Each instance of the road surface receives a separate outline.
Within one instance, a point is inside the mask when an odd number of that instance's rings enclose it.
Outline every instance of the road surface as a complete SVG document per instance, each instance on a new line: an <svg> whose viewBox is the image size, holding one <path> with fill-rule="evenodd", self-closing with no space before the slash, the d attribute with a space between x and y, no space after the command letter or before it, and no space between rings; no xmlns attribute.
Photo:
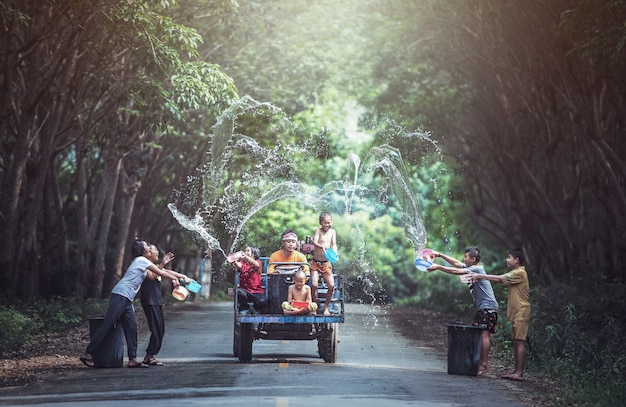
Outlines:
<svg viewBox="0 0 626 407"><path fill-rule="evenodd" d="M254 341L252 363L241 363L232 354L233 316L232 303L198 303L176 304L176 312L168 314L164 344L158 357L166 366L146 369L113 368L107 369L88 369L77 360L77 366L66 374L45 376L42 381L26 386L0 389L0 405L75 406L196 406L213 405L220 406L323 407L416 406L433 407L454 406L494 406L523 407L516 399L521 389L504 380L447 374L446 358L400 335L382 309L364 305L346 305L346 322L339 325L338 359L336 364L324 363L317 353L317 341ZM139 354L143 355L149 333L140 332Z"/></svg>

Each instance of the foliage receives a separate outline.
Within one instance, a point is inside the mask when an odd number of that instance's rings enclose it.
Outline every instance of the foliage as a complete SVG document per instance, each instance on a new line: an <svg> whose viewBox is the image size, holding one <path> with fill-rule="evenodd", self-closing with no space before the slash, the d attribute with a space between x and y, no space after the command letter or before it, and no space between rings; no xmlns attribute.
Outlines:
<svg viewBox="0 0 626 407"><path fill-rule="evenodd" d="M581 296L577 288L566 284L560 291L573 301L564 305L555 301L551 289L540 294L540 305L539 312L533 312L533 329L529 338L528 351L529 364L535 368L559 379L563 388L554 401L557 404L594 405L611 406L624 404L626 397L624 390L626 383L626 353L623 348L624 326L624 316L617 305L625 288L623 285L606 285L590 291L591 298Z"/></svg>
<svg viewBox="0 0 626 407"><path fill-rule="evenodd" d="M36 300L25 309L29 316L39 324L43 330L52 332L63 331L75 326L84 321L84 317L83 310L84 302L77 298L67 298L55 297L48 300Z"/></svg>
<svg viewBox="0 0 626 407"><path fill-rule="evenodd" d="M612 254L624 251L623 225L624 187L623 147L620 131L623 127L624 84L623 77L623 8L620 1L602 0L578 2L575 8L568 1L554 1L547 5L534 1L498 1L472 2L454 1L393 2L384 10L401 21L389 35L409 39L398 80L390 74L381 78L383 84L400 82L398 98L382 89L380 97L371 105L372 115L384 110L414 112L405 123L413 123L423 112L451 168L462 182L450 192L461 205L450 211L457 224L470 226L483 234L488 245L494 247L522 246L538 269L535 275L542 283L550 284L559 277L576 278L570 273L579 265L594 265L593 270L604 277L622 279L622 261ZM435 100L447 102L441 105L430 103L422 110L421 101L431 102L431 96L416 101L404 97L409 92L418 93L432 84L443 92ZM379 61L380 72L389 72L387 58ZM600 32L594 22L602 20ZM411 68L413 75L405 74Z"/></svg>
<svg viewBox="0 0 626 407"><path fill-rule="evenodd" d="M359 93L369 81L369 64L365 63L371 45L365 18L371 11L368 7L370 0L338 2L327 0L312 2L304 0L269 0L262 2L241 2L236 14L196 19L189 22L204 36L206 46L201 49L202 56L219 64L234 80L241 94L248 95L257 100L269 101L291 115L307 110L312 106L323 105L327 87L339 87L347 97Z"/></svg>
<svg viewBox="0 0 626 407"><path fill-rule="evenodd" d="M50 1L33 8L28 2L3 1L2 26L12 33L0 50L3 67L1 108L1 163L0 228L2 235L1 275L7 282L2 288L2 296L35 297L57 295L100 296L106 294L122 272L126 241L133 238L148 221L140 215L133 218L136 200L140 205L151 200L162 201L171 190L162 182L156 196L141 192L143 183L159 162L158 158L188 154L179 148L189 144L168 143L166 125L177 125L179 119L198 113L211 118L238 96L233 82L217 65L196 60L202 39L194 29L177 23L167 14L178 2L124 1L94 2ZM163 178L172 182L185 177L189 169L183 164ZM40 258L47 258L46 267L39 263Z"/></svg>
<svg viewBox="0 0 626 407"><path fill-rule="evenodd" d="M40 327L37 321L19 312L13 307L0 306L0 354L12 351L20 347L25 342L30 339L31 335L39 329Z"/></svg>
<svg viewBox="0 0 626 407"><path fill-rule="evenodd" d="M2 75L0 138L0 210L2 295L29 298L103 296L122 274L126 242L138 234L185 254L197 251L198 241L176 223L166 205L174 200L189 217L198 212L224 249L255 241L266 254L277 248L276 236L289 225L303 236L313 233L320 210L332 211L340 240L341 268L348 278L349 297L355 301L412 303L449 310L466 319L472 304L464 286L448 275L416 272L413 266L414 249L407 233L407 197L412 197L427 234L426 244L441 251L461 254L467 245L481 246L487 272L500 273L504 250L519 245L527 251L537 327L529 343L531 363L562 376L582 391L570 398L599 398L603 390L612 401L612 384L595 391L583 386L577 369L589 358L595 384L606 378L611 366L624 367L614 342L624 305L604 303L606 296L573 289L582 299L603 299L578 305L562 292L542 293L554 284L589 289L624 282L625 207L624 124L624 9L622 0L541 1L389 0L223 2L218 0L95 2L49 1L37 8L20 1L3 1L2 24L11 34L0 48ZM356 160L382 150L400 155L408 193L403 197L381 167L357 170ZM68 326L77 318L76 304L37 300L32 306L51 326ZM276 184L283 186L283 199L274 202L268 195ZM563 297L574 306L566 319L559 303ZM495 285L496 295L504 306L505 287ZM243 104L252 101L264 108L247 109ZM213 260L216 270L223 264L218 254ZM580 343L567 339L576 329Z"/></svg>

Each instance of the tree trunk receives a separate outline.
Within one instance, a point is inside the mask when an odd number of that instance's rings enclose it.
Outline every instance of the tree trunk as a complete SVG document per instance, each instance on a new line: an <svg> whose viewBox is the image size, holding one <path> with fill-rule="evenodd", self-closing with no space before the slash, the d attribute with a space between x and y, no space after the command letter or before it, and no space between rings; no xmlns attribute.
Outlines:
<svg viewBox="0 0 626 407"><path fill-rule="evenodd" d="M105 167L99 195L104 199L97 199L103 203L102 212L97 216L92 218L96 223L91 225L96 232L96 245L94 249L94 266L92 271L90 291L90 296L99 298L108 294L103 291L104 278L106 273L105 258L114 205L118 179L122 164L122 158L118 156L115 152L109 152L107 157L105 157Z"/></svg>
<svg viewBox="0 0 626 407"><path fill-rule="evenodd" d="M107 274L107 279L105 286L110 290L119 280L123 275L127 266L124 263L127 245L132 242L135 236L130 236L129 234L135 201L139 190L141 186L141 181L132 179L129 177L124 168L122 168L119 175L119 186L116 205L117 233L118 238L116 239L112 250L115 255L115 262L112 268Z"/></svg>

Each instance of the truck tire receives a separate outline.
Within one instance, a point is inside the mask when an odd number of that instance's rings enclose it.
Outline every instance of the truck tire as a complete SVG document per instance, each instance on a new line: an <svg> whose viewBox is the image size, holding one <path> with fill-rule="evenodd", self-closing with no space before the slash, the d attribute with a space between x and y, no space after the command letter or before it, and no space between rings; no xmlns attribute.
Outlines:
<svg viewBox="0 0 626 407"><path fill-rule="evenodd" d="M331 329L328 332L326 343L324 355L322 357L326 363L336 363L337 359L338 332L338 323L329 324Z"/></svg>
<svg viewBox="0 0 626 407"><path fill-rule="evenodd" d="M239 347L238 356L240 361L246 363L252 360L253 328L251 323L241 323L240 328Z"/></svg>
<svg viewBox="0 0 626 407"><path fill-rule="evenodd" d="M236 320L234 321L233 338L233 353L235 357L239 357L239 352L241 333L241 324L238 324Z"/></svg>
<svg viewBox="0 0 626 407"><path fill-rule="evenodd" d="M318 336L317 347L319 356L323 359L325 359L326 351L327 351L328 333L330 325L331 324L323 324L324 328L320 328L320 332ZM320 327L322 326L320 323Z"/></svg>

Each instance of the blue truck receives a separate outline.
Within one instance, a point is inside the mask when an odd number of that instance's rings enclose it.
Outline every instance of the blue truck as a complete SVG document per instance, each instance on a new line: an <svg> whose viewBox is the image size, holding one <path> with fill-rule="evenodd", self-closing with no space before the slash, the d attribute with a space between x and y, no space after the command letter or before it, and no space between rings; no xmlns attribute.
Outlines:
<svg viewBox="0 0 626 407"><path fill-rule="evenodd" d="M339 323L344 323L344 290L342 277L333 271L333 275L335 282L335 291L329 309L332 315L326 316L321 314L319 310L316 315L285 315L281 306L282 302L287 300L288 288L293 282L296 271L309 263L275 263L276 273L268 274L267 270L270 265L268 257L262 257L262 284L264 288L265 306L257 313L241 313L238 309L237 289L239 285L239 272L235 277L234 302L234 320L233 353L242 362L251 362L253 354L253 341L258 340L317 340L317 350L320 357L327 363L335 363L337 359L338 329ZM323 307L327 289L321 277L318 289L318 297L321 302L320 311Z"/></svg>

